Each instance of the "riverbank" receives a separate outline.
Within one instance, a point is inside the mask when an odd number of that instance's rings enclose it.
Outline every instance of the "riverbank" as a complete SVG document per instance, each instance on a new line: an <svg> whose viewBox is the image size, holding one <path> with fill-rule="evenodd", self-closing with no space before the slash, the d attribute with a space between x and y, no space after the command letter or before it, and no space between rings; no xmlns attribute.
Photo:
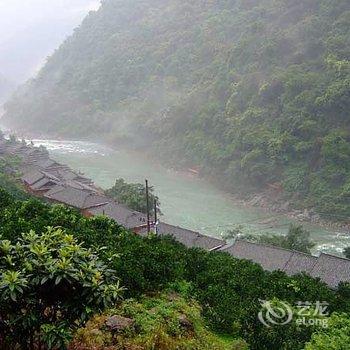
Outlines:
<svg viewBox="0 0 350 350"><path fill-rule="evenodd" d="M295 207L295 203L292 203L290 199L286 199L283 193L278 189L272 187L263 191L243 196L238 193L234 193L230 191L229 196L232 201L245 208L253 208L260 209L270 214L274 214L283 215L287 218L302 223L308 223L320 226L324 228L340 231L348 234L350 230L350 223L346 223L341 221L328 220L324 218L313 209L300 207ZM205 174L197 167L188 162L188 166L181 166L181 161L174 164L168 160L163 160L171 170L179 174L193 178L199 178L208 181L222 190L227 190L217 179L216 177ZM126 152L133 152L138 157L145 159L154 164L162 164L163 162L156 158L155 153L149 150L133 148L123 144L119 144L106 140L102 141L97 139L91 140L82 138L80 141L105 145L116 151L122 150ZM55 133L50 133L50 135L44 135L40 133L20 133L16 131L7 130L7 132L16 134L18 138L33 139L54 139L58 141L69 141L73 142L77 140L64 139L59 135Z"/></svg>
<svg viewBox="0 0 350 350"><path fill-rule="evenodd" d="M264 190L243 195L237 192L235 193L230 190L230 198L240 205L246 208L258 208L270 214L284 215L288 219L304 224L307 223L320 226L327 229L337 230L337 231L350 235L350 219L346 222L338 220L329 220L322 216L313 208L308 208L298 205L289 198L286 195L279 186L271 186ZM186 167L177 167L172 170L189 175L204 179L222 190L227 190L227 186L223 186L220 182L217 177L205 174L204 175L198 167L190 165ZM150 159L154 160L153 154L148 151L147 155ZM173 164L166 163L170 166L173 166Z"/></svg>
<svg viewBox="0 0 350 350"><path fill-rule="evenodd" d="M330 229L338 230L344 233L350 233L350 224L345 222L337 221L333 221L327 220L323 218L313 209L303 208L305 209L300 209L292 208L291 202L282 196L276 199L276 198L272 196L267 191L252 195L248 200L239 200L243 205L253 207L257 207L267 211L267 212L274 213L282 214L290 219L295 220L301 223L309 223L321 226L322 227Z"/></svg>

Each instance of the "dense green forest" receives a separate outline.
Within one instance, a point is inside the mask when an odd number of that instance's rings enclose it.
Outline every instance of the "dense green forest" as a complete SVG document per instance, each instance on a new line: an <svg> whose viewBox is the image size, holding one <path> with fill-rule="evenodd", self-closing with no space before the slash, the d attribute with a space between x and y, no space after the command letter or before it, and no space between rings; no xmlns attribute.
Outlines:
<svg viewBox="0 0 350 350"><path fill-rule="evenodd" d="M35 199L18 200L0 188L0 348L5 350L22 349L65 349L80 350L85 349L148 350L159 349L200 350L205 349L250 350L293 350L298 349L317 350L329 349L324 345L332 343L335 350L344 349L349 342L350 285L341 283L336 291L331 289L322 282L303 274L291 277L280 271L268 272L252 262L236 259L225 253L186 248L169 237L160 237L153 235L143 238L125 229L106 217L85 218L75 210L59 205L51 206ZM301 326L295 322L270 328L265 326L258 320L257 316L262 307L261 300L271 300L277 305L282 301L294 306L302 299L312 303L321 300L329 304L330 317L321 316L329 322L329 328L325 329L321 325ZM106 322L110 316L118 316L116 325L124 324L123 331L116 334L109 329Z"/></svg>
<svg viewBox="0 0 350 350"><path fill-rule="evenodd" d="M205 174L215 176L231 190L258 191L270 184L279 183L294 204L315 208L321 214L338 220L350 215L350 140L349 119L350 97L350 2L346 0L197 0L190 1L170 0L104 0L99 12L92 12L49 60L38 76L19 91L6 107L5 122L19 129L70 137L91 138L140 146L145 146L171 163L198 165Z"/></svg>

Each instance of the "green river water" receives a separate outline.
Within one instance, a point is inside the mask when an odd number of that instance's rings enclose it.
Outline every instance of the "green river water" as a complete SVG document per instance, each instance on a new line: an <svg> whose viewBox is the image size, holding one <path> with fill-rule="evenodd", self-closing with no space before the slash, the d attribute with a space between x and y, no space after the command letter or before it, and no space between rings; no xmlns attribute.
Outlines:
<svg viewBox="0 0 350 350"><path fill-rule="evenodd" d="M85 175L93 179L95 183L103 188L107 188L113 185L116 178L123 178L129 182L143 182L147 178L154 187L156 193L160 198L163 215L162 220L168 223L199 231L212 236L218 236L239 224L244 225L244 231L252 233L268 232L281 233L286 232L291 221L286 217L266 212L262 210L243 206L238 204L227 194L206 181L185 173L181 173L163 166L132 152L114 150L98 144L76 141L34 140L36 145L42 144L49 150L53 159L68 165L74 169L82 171ZM315 225L305 224L312 234L312 238L317 243L315 251L322 251L340 254L345 247L350 245L350 234L335 232Z"/></svg>

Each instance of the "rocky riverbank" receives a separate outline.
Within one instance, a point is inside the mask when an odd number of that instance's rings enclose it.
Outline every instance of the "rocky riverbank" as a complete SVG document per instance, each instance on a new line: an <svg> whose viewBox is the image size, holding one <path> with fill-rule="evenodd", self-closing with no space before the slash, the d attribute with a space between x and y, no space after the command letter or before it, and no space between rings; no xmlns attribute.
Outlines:
<svg viewBox="0 0 350 350"><path fill-rule="evenodd" d="M282 214L291 219L298 221L302 223L306 222L322 226L323 227L343 231L349 233L350 231L350 223L346 222L339 222L327 220L323 218L317 213L315 209L298 209L294 208L291 202L284 199L282 195L279 196L273 195L268 191L256 194L240 202L245 206L261 208L268 212Z"/></svg>

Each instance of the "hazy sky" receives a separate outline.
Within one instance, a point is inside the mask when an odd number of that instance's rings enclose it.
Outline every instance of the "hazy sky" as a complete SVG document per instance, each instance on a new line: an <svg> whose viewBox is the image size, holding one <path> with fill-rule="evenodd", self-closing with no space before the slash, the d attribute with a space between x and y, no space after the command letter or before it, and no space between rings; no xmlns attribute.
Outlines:
<svg viewBox="0 0 350 350"><path fill-rule="evenodd" d="M0 0L0 73L9 79L18 82L22 82L34 74L43 63L48 55L62 42L67 35L71 34L74 28L79 25L88 12L92 10L96 10L99 6L100 0Z"/></svg>

